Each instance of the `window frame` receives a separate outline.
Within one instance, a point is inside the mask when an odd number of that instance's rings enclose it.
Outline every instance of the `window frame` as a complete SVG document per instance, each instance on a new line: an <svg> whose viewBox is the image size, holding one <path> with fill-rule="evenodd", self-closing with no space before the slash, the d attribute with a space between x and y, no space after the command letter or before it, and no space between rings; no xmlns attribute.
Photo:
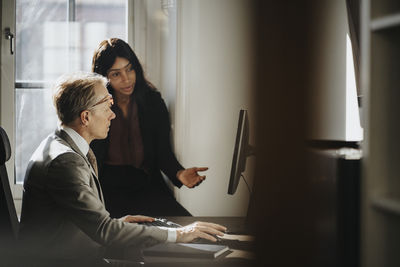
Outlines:
<svg viewBox="0 0 400 267"><path fill-rule="evenodd" d="M10 160L6 164L6 166L9 177L11 189L14 199L17 200L21 200L22 196L22 185L16 184L14 179L15 175L15 98L15 92L14 88L15 84L15 53L11 54L10 49L12 44L15 50L15 34L16 30L15 23L16 16L15 12L16 8L16 0L8 0L6 1L2 1L1 9L2 15L2 32L4 33L5 28L10 28L10 30L14 35L13 43L2 34L1 43L1 58L2 63L0 100L1 98L0 107L0 124L5 130L9 138L12 152ZM17 211L20 207L20 201L16 205Z"/></svg>
<svg viewBox="0 0 400 267"><path fill-rule="evenodd" d="M1 62L2 70L0 78L0 125L4 128L8 135L10 142L12 153L10 160L6 164L7 169L9 176L9 181L18 215L21 209L23 188L22 184L16 183L15 158L16 146L15 142L16 134L16 112L15 110L16 88L23 89L41 89L45 88L47 83L44 81L32 81L16 80L15 69L16 66L15 53L10 54L10 41L5 38L4 29L8 27L14 35L14 49L15 47L15 39L19 36L15 36L16 30L16 0L6 0L1 3L2 23L1 54ZM126 0L126 38L131 45L136 39L134 27L134 16L135 6L143 5L144 0L136 0L132 1ZM68 2L68 21L74 21L76 9L75 8L76 0L64 0Z"/></svg>

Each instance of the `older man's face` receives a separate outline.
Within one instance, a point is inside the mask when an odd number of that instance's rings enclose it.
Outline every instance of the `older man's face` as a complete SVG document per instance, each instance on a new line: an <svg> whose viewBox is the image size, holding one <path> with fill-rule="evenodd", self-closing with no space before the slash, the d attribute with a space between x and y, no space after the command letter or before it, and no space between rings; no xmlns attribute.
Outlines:
<svg viewBox="0 0 400 267"><path fill-rule="evenodd" d="M89 118L88 131L92 139L102 139L106 138L110 127L111 120L115 118L115 113L111 109L113 104L113 100L111 96L106 89L102 84L97 84L94 89L95 93L95 98L97 99L97 103L89 109L90 113Z"/></svg>

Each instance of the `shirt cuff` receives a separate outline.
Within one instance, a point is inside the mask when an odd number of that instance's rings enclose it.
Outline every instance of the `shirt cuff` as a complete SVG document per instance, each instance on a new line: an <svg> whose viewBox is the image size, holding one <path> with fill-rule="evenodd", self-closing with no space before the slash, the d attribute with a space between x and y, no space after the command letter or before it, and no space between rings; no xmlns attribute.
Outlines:
<svg viewBox="0 0 400 267"><path fill-rule="evenodd" d="M170 229L169 227L168 232L167 239L166 243L167 242L175 243L177 239L177 234L176 229Z"/></svg>
<svg viewBox="0 0 400 267"><path fill-rule="evenodd" d="M163 227L157 227L164 230L167 230L167 240L165 242L175 243L177 239L177 233L175 228Z"/></svg>

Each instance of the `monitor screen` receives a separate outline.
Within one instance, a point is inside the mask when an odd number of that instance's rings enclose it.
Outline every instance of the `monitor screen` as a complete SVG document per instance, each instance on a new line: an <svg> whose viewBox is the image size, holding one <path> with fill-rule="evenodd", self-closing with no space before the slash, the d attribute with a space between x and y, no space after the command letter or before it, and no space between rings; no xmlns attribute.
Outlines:
<svg viewBox="0 0 400 267"><path fill-rule="evenodd" d="M234 150L231 170L229 183L228 190L228 194L233 195L236 191L242 174L245 170L247 157L254 154L253 147L249 143L249 124L247 112L246 110L240 110L237 130Z"/></svg>

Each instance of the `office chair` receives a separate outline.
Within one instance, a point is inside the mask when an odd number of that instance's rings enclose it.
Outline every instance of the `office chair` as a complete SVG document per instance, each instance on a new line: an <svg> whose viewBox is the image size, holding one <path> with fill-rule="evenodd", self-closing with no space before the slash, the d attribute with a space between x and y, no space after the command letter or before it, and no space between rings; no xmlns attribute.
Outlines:
<svg viewBox="0 0 400 267"><path fill-rule="evenodd" d="M8 177L7 170L5 164L11 157L11 148L9 140L7 135L4 129L0 126L0 181L0 235L0 254L7 253L6 255L14 254L16 246L17 235L18 233L19 223L14 204Z"/></svg>

